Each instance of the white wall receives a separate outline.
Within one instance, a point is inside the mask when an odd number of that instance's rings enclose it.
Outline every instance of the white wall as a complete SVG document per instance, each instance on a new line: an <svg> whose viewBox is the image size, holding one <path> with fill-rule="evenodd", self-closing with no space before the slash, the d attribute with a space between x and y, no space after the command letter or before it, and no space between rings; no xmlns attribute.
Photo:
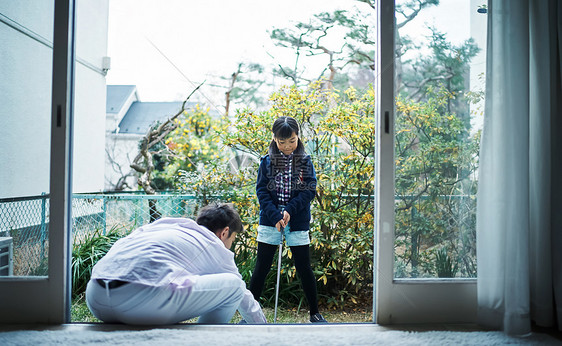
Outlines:
<svg viewBox="0 0 562 346"><path fill-rule="evenodd" d="M79 62L76 66L74 129L73 184L73 192L98 192L104 189L105 152L106 85L105 76L87 67ZM101 70L103 56L107 56L108 0L77 0L77 9L76 52L79 59Z"/></svg>
<svg viewBox="0 0 562 346"><path fill-rule="evenodd" d="M106 120L105 175L105 180L104 189L107 191L114 191L119 180L130 172L132 172L130 165L139 151L138 146L142 135L128 134L119 134L119 124L131 106L133 102L138 101L138 96L135 88L135 92L131 93L118 113L107 113ZM131 176L126 178L127 186L124 190L136 190L138 186L137 181L138 173L133 173Z"/></svg>
<svg viewBox="0 0 562 346"><path fill-rule="evenodd" d="M41 194L49 191L50 141L51 90L52 64L52 49L16 30L0 21L0 141L1 145L0 156L0 198ZM0 13L39 35L52 43L53 19L53 1L0 1Z"/></svg>
<svg viewBox="0 0 562 346"><path fill-rule="evenodd" d="M139 142L143 135L127 134L122 134L108 133L106 139L106 149L108 154L106 157L105 190L114 190L116 184L120 178L132 170L130 165L139 151L138 148ZM136 190L138 186L137 179L137 173L127 178L127 183L129 187L125 190Z"/></svg>
<svg viewBox="0 0 562 346"><path fill-rule="evenodd" d="M0 0L0 9L0 96L0 198L38 195L49 190L52 62L53 0L28 0L14 1ZM105 77L101 72L102 57L107 55L108 0L77 0L77 57L79 61L76 66L75 94L73 192L102 191L104 176L105 114Z"/></svg>

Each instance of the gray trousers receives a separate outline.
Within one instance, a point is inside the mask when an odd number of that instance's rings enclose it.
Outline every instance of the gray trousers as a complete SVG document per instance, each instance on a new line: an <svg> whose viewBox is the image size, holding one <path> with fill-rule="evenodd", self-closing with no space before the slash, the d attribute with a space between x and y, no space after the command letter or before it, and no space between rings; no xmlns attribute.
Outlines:
<svg viewBox="0 0 562 346"><path fill-rule="evenodd" d="M86 303L95 317L107 323L122 323L136 325L161 325L172 324L198 317L198 323L228 323L238 308L245 292L245 283L234 274L227 273L215 274L198 276L193 287L179 288L171 285L154 287L134 283L130 283L114 288L102 287L96 280L89 280L86 291Z"/></svg>

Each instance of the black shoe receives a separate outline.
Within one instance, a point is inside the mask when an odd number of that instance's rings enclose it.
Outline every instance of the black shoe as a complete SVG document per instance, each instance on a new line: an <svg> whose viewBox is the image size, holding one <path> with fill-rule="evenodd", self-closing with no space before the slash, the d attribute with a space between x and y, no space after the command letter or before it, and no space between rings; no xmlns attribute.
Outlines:
<svg viewBox="0 0 562 346"><path fill-rule="evenodd" d="M324 317L319 313L315 313L317 314L311 315L310 320L311 323L328 323Z"/></svg>

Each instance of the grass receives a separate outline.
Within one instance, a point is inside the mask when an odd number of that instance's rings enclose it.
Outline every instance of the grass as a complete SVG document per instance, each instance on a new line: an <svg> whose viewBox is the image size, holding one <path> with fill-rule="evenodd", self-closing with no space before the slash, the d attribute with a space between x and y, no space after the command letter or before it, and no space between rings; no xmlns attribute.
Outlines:
<svg viewBox="0 0 562 346"><path fill-rule="evenodd" d="M320 311L329 323L368 323L372 322L372 314L371 307L367 307L353 311L342 311L336 310ZM82 295L72 303L71 312L71 322L97 323L101 321L94 317L89 310ZM277 323L299 323L308 323L309 314L307 310L303 309L298 310L294 309L278 308ZM269 323L273 323L274 317L274 308L264 308L263 310ZM237 323L242 319L237 311L230 323ZM183 322L186 323L195 323L197 319L192 319Z"/></svg>
<svg viewBox="0 0 562 346"><path fill-rule="evenodd" d="M76 322L93 323L97 322L101 322L100 320L93 316L86 304L84 293L77 298L73 299L71 307L71 322L75 323Z"/></svg>
<svg viewBox="0 0 562 346"><path fill-rule="evenodd" d="M372 322L372 312L368 309L357 309L359 310L349 312L337 310L321 311L322 314L329 323L357 323ZM278 309L277 323L309 323L309 315L308 310L302 309L298 312L297 309ZM274 317L274 308L263 308L268 323L273 323ZM233 319L240 318L237 313Z"/></svg>

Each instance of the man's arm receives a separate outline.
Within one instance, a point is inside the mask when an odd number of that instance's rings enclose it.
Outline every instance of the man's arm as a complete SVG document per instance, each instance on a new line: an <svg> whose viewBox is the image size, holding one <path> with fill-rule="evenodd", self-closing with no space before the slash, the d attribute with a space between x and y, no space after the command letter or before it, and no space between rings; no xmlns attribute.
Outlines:
<svg viewBox="0 0 562 346"><path fill-rule="evenodd" d="M230 250L226 250L231 254L230 260L222 262L223 272L233 273L239 277L243 286L244 292L244 296L237 310L239 311L243 318L246 322L251 323L267 323L265 316L258 302L254 298L253 294L247 289L240 273L236 264L234 260L234 254Z"/></svg>
<svg viewBox="0 0 562 346"><path fill-rule="evenodd" d="M244 320L249 323L267 323L265 316L258 302L254 298L252 293L247 289L245 289L245 293L241 303L238 309Z"/></svg>

